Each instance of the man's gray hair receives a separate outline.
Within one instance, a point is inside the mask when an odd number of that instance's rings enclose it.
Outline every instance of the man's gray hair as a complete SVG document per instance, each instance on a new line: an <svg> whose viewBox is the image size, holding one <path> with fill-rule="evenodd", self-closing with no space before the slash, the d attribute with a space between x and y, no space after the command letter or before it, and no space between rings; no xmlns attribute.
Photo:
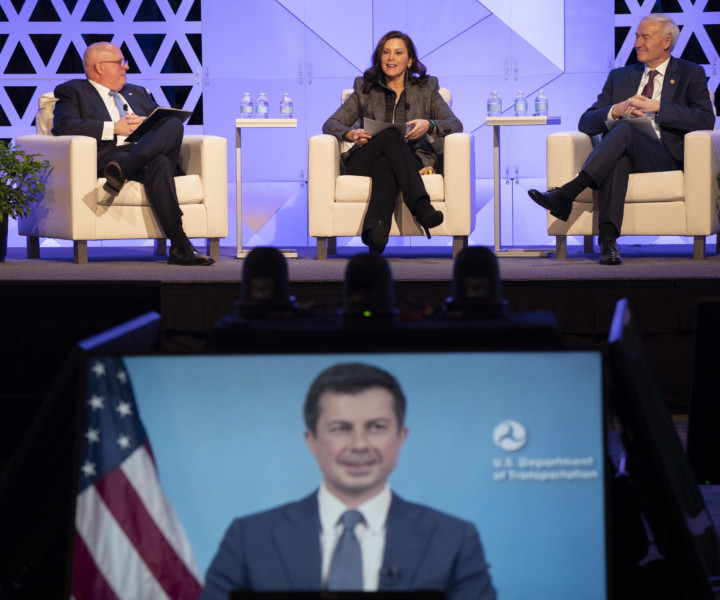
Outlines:
<svg viewBox="0 0 720 600"><path fill-rule="evenodd" d="M676 44L679 34L679 29L673 20L673 19L666 15L658 13L652 13L642 19L643 21L647 20L648 21L656 22L661 24L661 35L666 36L670 35L671 39L669 50L672 51Z"/></svg>

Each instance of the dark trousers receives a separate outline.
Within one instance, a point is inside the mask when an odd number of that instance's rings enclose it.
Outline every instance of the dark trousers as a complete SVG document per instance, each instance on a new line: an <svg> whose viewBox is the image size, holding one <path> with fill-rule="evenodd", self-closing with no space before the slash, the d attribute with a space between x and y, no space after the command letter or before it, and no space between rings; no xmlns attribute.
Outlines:
<svg viewBox="0 0 720 600"><path fill-rule="evenodd" d="M174 178L179 171L179 159L184 129L181 121L176 118L168 118L161 121L150 131L141 137L137 143L116 147L108 160L118 161L128 179L138 181L143 184L148 200L161 227L165 233L180 220L183 214L179 206ZM99 171L102 177L103 164Z"/></svg>
<svg viewBox="0 0 720 600"><path fill-rule="evenodd" d="M349 159L346 168L347 174L372 177L372 191L367 211L363 223L363 232L371 229L381 221L389 234L398 190L402 192L404 202L412 212L417 201L424 197L429 199L419 172L422 167L421 161L412 151L400 132L394 129L388 129L375 136L364 146L355 151Z"/></svg>
<svg viewBox="0 0 720 600"><path fill-rule="evenodd" d="M620 124L614 127L591 152L582 168L592 179L598 192L599 224L612 223L619 234L621 228L629 176L632 173L654 172L681 169L660 139L654 139L628 124Z"/></svg>

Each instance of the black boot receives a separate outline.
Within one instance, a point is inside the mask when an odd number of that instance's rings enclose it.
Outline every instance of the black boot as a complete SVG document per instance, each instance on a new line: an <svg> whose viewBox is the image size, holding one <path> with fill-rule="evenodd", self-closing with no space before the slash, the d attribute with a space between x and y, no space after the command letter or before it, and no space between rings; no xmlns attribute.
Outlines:
<svg viewBox="0 0 720 600"><path fill-rule="evenodd" d="M423 197L415 203L412 209L412 213L418 223L425 231L427 238L431 240L431 235L428 229L436 227L443 223L444 219L443 213L433 208L428 197Z"/></svg>
<svg viewBox="0 0 720 600"><path fill-rule="evenodd" d="M382 221L378 221L375 225L363 230L361 237L363 243L367 245L370 253L377 254L382 254L389 238L389 232Z"/></svg>

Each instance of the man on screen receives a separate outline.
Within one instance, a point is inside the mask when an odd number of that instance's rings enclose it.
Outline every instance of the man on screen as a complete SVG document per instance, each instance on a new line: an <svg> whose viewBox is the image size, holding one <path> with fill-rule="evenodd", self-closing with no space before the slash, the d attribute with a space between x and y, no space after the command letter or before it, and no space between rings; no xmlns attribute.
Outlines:
<svg viewBox="0 0 720 600"><path fill-rule="evenodd" d="M494 600L496 596L475 525L423 506L406 502L391 491L387 479L394 468L408 431L404 424L406 399L395 377L384 371L364 363L334 365L321 373L310 386L305 402L306 442L324 477L319 490L302 500L232 522L207 572L203 600L225 600L233 589L270 590L353 590L364 591L443 590L450 600Z"/></svg>

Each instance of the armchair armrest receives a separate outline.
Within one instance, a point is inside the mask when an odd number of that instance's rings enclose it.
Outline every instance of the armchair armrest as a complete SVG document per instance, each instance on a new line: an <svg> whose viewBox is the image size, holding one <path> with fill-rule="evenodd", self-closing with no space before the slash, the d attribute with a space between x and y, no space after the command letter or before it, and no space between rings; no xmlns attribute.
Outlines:
<svg viewBox="0 0 720 600"><path fill-rule="evenodd" d="M202 183L204 203L207 211L207 217L208 237L227 237L228 233L227 149L227 141L225 137L206 135L184 135L182 144L180 160L184 172L189 175L199 175Z"/></svg>
<svg viewBox="0 0 720 600"><path fill-rule="evenodd" d="M687 222L687 233L694 236L709 235L720 231L720 201L718 201L718 182L716 177L720 169L720 130L703 130L687 133L684 139L685 147L684 170L685 195Z"/></svg>
<svg viewBox="0 0 720 600"><path fill-rule="evenodd" d="M551 134L547 138L547 188L561 186L577 176L592 148L591 138L585 134L578 131L570 131Z"/></svg>
<svg viewBox="0 0 720 600"><path fill-rule="evenodd" d="M312 136L309 141L308 196L308 208L309 236L332 236L333 224L328 222L327 215L332 213L331 211L335 196L336 181L340 173L340 151L336 137L326 134Z"/></svg>
<svg viewBox="0 0 720 600"><path fill-rule="evenodd" d="M445 216L447 229L454 232L458 235L469 235L474 227L475 215L475 167L473 135L468 133L456 133L448 135L445 139L444 146L443 174L445 198Z"/></svg>
<svg viewBox="0 0 720 600"><path fill-rule="evenodd" d="M95 210L97 202L97 145L95 139L85 136L53 136L34 134L16 138L17 145L28 153L38 154L50 162L51 168L46 181L46 192L41 200L32 204L30 215L24 219L19 219L18 232L22 235L43 235L52 229L52 237L67 239L95 239Z"/></svg>

